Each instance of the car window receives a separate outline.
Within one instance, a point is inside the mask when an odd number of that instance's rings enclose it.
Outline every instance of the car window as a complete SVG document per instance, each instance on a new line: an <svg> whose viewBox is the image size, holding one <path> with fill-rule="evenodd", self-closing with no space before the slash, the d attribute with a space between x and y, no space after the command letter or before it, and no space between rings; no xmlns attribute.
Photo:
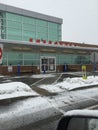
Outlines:
<svg viewBox="0 0 98 130"><path fill-rule="evenodd" d="M89 130L88 127L88 122L84 119L86 118L80 119L82 118L72 118L70 121L69 125L68 126L67 130Z"/></svg>

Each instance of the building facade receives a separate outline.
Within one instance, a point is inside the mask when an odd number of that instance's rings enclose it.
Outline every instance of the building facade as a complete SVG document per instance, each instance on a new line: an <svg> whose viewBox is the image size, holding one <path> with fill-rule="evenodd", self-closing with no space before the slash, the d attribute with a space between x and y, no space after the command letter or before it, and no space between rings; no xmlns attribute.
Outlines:
<svg viewBox="0 0 98 130"><path fill-rule="evenodd" d="M88 65L92 63L92 59L91 59L93 52L93 51L86 49L85 51L85 46L81 44L70 42L62 42L62 26L63 20L60 18L58 18L42 14L35 12L22 9L2 4L0 4L0 43L1 47L0 56L0 73L2 74L17 73L18 71L25 72L37 73L50 72L60 72L65 71L65 65L69 65L69 70L73 70L76 68L80 69L80 65L83 64L88 64Z"/></svg>
<svg viewBox="0 0 98 130"><path fill-rule="evenodd" d="M0 38L3 39L14 40L25 41L29 41L30 38L37 39L48 40L57 41L61 41L62 33L62 27L61 29L62 23L62 19L53 17L38 13L21 9L20 8L16 8L14 7L1 4L0 5L0 27L1 29L0 34Z"/></svg>

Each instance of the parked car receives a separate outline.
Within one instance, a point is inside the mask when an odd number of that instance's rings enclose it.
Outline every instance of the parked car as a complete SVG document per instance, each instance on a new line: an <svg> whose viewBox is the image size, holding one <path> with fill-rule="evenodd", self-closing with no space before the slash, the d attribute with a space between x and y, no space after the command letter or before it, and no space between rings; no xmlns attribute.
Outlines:
<svg viewBox="0 0 98 130"><path fill-rule="evenodd" d="M74 110L67 112L61 119L58 125L58 126L57 130L98 130L98 110Z"/></svg>
<svg viewBox="0 0 98 130"><path fill-rule="evenodd" d="M44 96L40 95L34 91L28 86L25 84L21 82L12 82L10 83L5 84L7 83L0 84L1 91L0 92L0 130L56 130L57 128L58 123L62 115L66 112L70 110L79 109L93 109L97 107L98 109L98 87L94 86L86 87L87 88L84 87L72 90L65 90L62 92L58 94L49 96ZM80 129L75 129L78 130Z"/></svg>

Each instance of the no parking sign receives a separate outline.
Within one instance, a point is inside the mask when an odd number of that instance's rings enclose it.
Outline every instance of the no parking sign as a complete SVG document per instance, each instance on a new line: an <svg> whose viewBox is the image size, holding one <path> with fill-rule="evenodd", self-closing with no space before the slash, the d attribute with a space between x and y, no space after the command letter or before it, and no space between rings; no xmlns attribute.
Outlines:
<svg viewBox="0 0 98 130"><path fill-rule="evenodd" d="M3 46L4 45L0 44L0 64L2 64L2 60L3 52Z"/></svg>

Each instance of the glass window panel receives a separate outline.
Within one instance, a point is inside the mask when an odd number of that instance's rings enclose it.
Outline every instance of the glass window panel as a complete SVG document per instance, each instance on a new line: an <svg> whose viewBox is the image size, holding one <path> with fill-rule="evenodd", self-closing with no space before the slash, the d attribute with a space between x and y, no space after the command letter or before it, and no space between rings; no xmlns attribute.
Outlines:
<svg viewBox="0 0 98 130"><path fill-rule="evenodd" d="M22 38L23 41L29 41L30 37L31 38L35 39L35 34L30 35L32 36L28 36L24 35Z"/></svg>
<svg viewBox="0 0 98 130"><path fill-rule="evenodd" d="M58 36L50 35L49 34L48 38L53 41L57 41L59 39Z"/></svg>
<svg viewBox="0 0 98 130"><path fill-rule="evenodd" d="M23 33L23 35L31 37L32 36L34 32L26 30L24 30Z"/></svg>
<svg viewBox="0 0 98 130"><path fill-rule="evenodd" d="M23 26L23 30L26 30L35 31L35 26L30 24L23 24L22 28Z"/></svg>
<svg viewBox="0 0 98 130"><path fill-rule="evenodd" d="M21 22L15 21L7 20L7 26L10 27L17 28L21 29L22 25L21 26Z"/></svg>
<svg viewBox="0 0 98 130"><path fill-rule="evenodd" d="M39 58L39 54L33 53L27 53L25 54L24 52L24 59L35 59Z"/></svg>
<svg viewBox="0 0 98 130"><path fill-rule="evenodd" d="M6 13L6 18L10 20L17 21L21 21L22 20L22 16L10 13Z"/></svg>
<svg viewBox="0 0 98 130"><path fill-rule="evenodd" d="M61 25L59 23L57 26L60 31L61 29Z"/></svg>
<svg viewBox="0 0 98 130"><path fill-rule="evenodd" d="M76 56L75 60L75 64L84 64L82 63L86 64L90 63L90 59L89 55L80 55Z"/></svg>
<svg viewBox="0 0 98 130"><path fill-rule="evenodd" d="M23 59L23 54L18 52L19 53L15 52L12 52L8 53L8 58L14 59L12 58L17 59Z"/></svg>
<svg viewBox="0 0 98 130"><path fill-rule="evenodd" d="M32 60L24 60L24 65L32 65Z"/></svg>
<svg viewBox="0 0 98 130"><path fill-rule="evenodd" d="M49 28L48 33L51 34L58 34L58 31L53 29L50 30Z"/></svg>
<svg viewBox="0 0 98 130"><path fill-rule="evenodd" d="M18 59L18 55L20 55L16 53L18 52L9 52L8 55L8 59Z"/></svg>
<svg viewBox="0 0 98 130"><path fill-rule="evenodd" d="M37 38L42 39L47 39L47 37L48 37L46 33L37 33L36 36L37 34Z"/></svg>
<svg viewBox="0 0 98 130"><path fill-rule="evenodd" d="M20 35L21 37L22 31L20 29L10 28L11 27L7 28L7 34L10 35L11 34L16 35Z"/></svg>
<svg viewBox="0 0 98 130"><path fill-rule="evenodd" d="M26 36L23 36L22 40L25 41L29 41L30 37Z"/></svg>
<svg viewBox="0 0 98 130"><path fill-rule="evenodd" d="M40 63L39 54L35 53L27 53L25 54L24 52L24 65L30 65L28 64L33 65L39 65Z"/></svg>
<svg viewBox="0 0 98 130"><path fill-rule="evenodd" d="M7 65L7 60L3 59L2 63L3 65Z"/></svg>
<svg viewBox="0 0 98 130"><path fill-rule="evenodd" d="M24 65L39 65L40 64L40 60L38 59L33 59L31 60L24 60Z"/></svg>
<svg viewBox="0 0 98 130"><path fill-rule="evenodd" d="M36 20L36 25L45 26L47 26L47 21L41 20Z"/></svg>
<svg viewBox="0 0 98 130"><path fill-rule="evenodd" d="M3 65L7 65L7 53L5 51L3 54L2 63Z"/></svg>
<svg viewBox="0 0 98 130"><path fill-rule="evenodd" d="M11 65L16 65L20 64L21 66L23 63L23 54L22 53L12 52L8 52L8 65L13 64Z"/></svg>
<svg viewBox="0 0 98 130"><path fill-rule="evenodd" d="M58 56L54 53L41 53L41 56L54 57Z"/></svg>
<svg viewBox="0 0 98 130"><path fill-rule="evenodd" d="M37 32L43 32L47 33L47 29L48 30L46 27L38 26L37 26Z"/></svg>
<svg viewBox="0 0 98 130"><path fill-rule="evenodd" d="M72 64L73 62L73 55L71 54L63 54L59 56L59 64L63 64L61 65L66 64Z"/></svg>
<svg viewBox="0 0 98 130"><path fill-rule="evenodd" d="M8 65L11 65L9 64L14 65L19 65L17 64L22 65L23 65L22 60L12 59L14 60L10 59L8 61Z"/></svg>
<svg viewBox="0 0 98 130"><path fill-rule="evenodd" d="M22 40L22 37L21 36L11 35L7 35L7 39L16 40Z"/></svg>
<svg viewBox="0 0 98 130"><path fill-rule="evenodd" d="M53 28L57 29L58 25L58 24L50 22L48 22L48 24L49 28Z"/></svg>
<svg viewBox="0 0 98 130"><path fill-rule="evenodd" d="M22 22L25 23L35 25L35 19L34 18L24 17L23 15L22 20Z"/></svg>

